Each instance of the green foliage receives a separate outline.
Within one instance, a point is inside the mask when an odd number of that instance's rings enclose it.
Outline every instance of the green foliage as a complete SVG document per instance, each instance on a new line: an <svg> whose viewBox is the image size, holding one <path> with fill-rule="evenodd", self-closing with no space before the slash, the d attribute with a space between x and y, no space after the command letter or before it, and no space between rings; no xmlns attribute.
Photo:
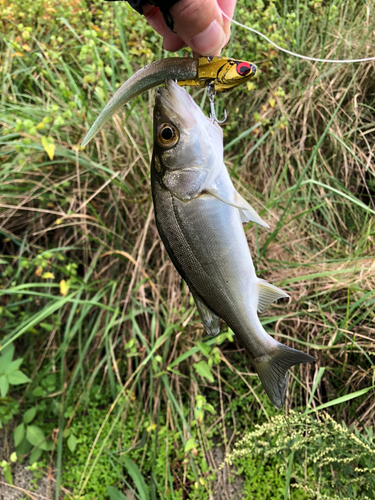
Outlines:
<svg viewBox="0 0 375 500"><path fill-rule="evenodd" d="M125 456L121 459L129 475L132 479L139 495L141 500L149 500L150 498L149 491L141 472L137 465L131 460Z"/></svg>
<svg viewBox="0 0 375 500"><path fill-rule="evenodd" d="M30 480L31 490L31 491L35 491L37 489L39 480L44 477L45 473L46 465L46 460L44 459L42 460L33 462L32 464L24 468L32 473L32 479Z"/></svg>
<svg viewBox="0 0 375 500"><path fill-rule="evenodd" d="M281 463L280 457L271 457L266 459L258 455L247 455L238 459L234 462L236 474L244 476L244 483L243 490L244 498L254 500L262 500L266 498L271 498L280 499L284 498L285 484L285 468ZM291 497L294 500L299 499L306 500L304 493L297 494L293 491Z"/></svg>
<svg viewBox="0 0 375 500"><path fill-rule="evenodd" d="M198 374L205 378L206 378L211 382L213 383L214 381L209 365L204 361L199 361L201 362L196 363L193 365L196 370Z"/></svg>
<svg viewBox="0 0 375 500"><path fill-rule="evenodd" d="M280 415L274 417L270 423L259 425L237 443L235 449L226 457L225 462L230 464L242 461L242 457L256 457L267 463L270 459L274 464L278 457L292 457L294 469L290 477L295 481L291 486L310 498L322 499L346 499L357 498L370 499L370 495L375 491L375 446L372 426L361 433L353 426L349 429L344 422L340 425L326 411L313 416L295 412L291 412L287 419ZM283 474L282 465L278 473Z"/></svg>
<svg viewBox="0 0 375 500"><path fill-rule="evenodd" d="M107 491L110 500L128 500L128 496L127 498L122 492L115 488L111 486L107 486Z"/></svg>
<svg viewBox="0 0 375 500"><path fill-rule="evenodd" d="M11 472L11 464L3 460L0 464L1 469L5 479L8 484L13 485L13 480Z"/></svg>
<svg viewBox="0 0 375 500"><path fill-rule="evenodd" d="M31 465L38 461L42 455L43 451L48 452L52 450L53 446L53 442L47 438L41 426L45 427L44 420L44 413L48 407L50 411L56 411L53 407L53 399L50 406L46 400L39 400L36 404L35 400L46 395L54 390L56 386L56 381L54 376L50 375L43 380L40 386L38 386L28 395L27 404L34 404L28 410L23 413L22 418L22 422L15 429L13 434L14 438L14 443L18 456L23 456L29 454L29 461ZM39 425L35 425L36 420Z"/></svg>
<svg viewBox="0 0 375 500"><path fill-rule="evenodd" d="M38 411L43 411L46 407L45 402L41 402L28 408L22 415L22 422L14 430L14 444L18 456L21 457L26 454L30 454L29 460L31 465L41 457L43 451L51 451L53 446L52 441L47 440L43 430L38 426L32 423L36 418ZM14 344L10 344L1 351L0 358L0 370L2 383L1 388L2 394L2 410L1 414L2 418L0 422L1 426L8 424L19 412L19 404L11 397L5 398L11 385L15 387L32 381L19 369L23 361L23 357L13 360L14 352ZM35 387L33 391L28 394L27 402L32 405L36 398L53 391L56 386L55 375L50 375L43 380L40 386Z"/></svg>
<svg viewBox="0 0 375 500"><path fill-rule="evenodd" d="M27 383L31 381L19 368L24 359L20 358L13 360L14 352L15 348L13 344L10 344L0 351L0 393L2 398L5 398L8 393L10 385L15 385L13 386L21 385Z"/></svg>
<svg viewBox="0 0 375 500"><path fill-rule="evenodd" d="M91 404L88 412L84 412L76 416L71 425L68 429L69 433L65 432L65 437L69 436L66 445L68 449L65 455L64 466L63 483L67 489L78 493L87 458L89 456L92 444L103 420L108 410L101 410ZM118 474L112 464L107 454L100 454L97 447L92 454L92 460L96 460L96 467L92 470L89 483L85 493L81 499L90 500L96 498L106 498L106 486L114 484L118 481ZM133 412L128 416L129 428L125 429L116 429L111 437L111 441L118 439L121 434L124 445L131 440L132 430L132 424L134 427L134 414ZM103 436L107 435L111 430L112 418L105 426L103 430ZM76 438L76 447L73 451L69 445L69 439L73 434Z"/></svg>
<svg viewBox="0 0 375 500"><path fill-rule="evenodd" d="M10 344L0 351L0 392L1 396L0 409L0 429L11 421L18 412L19 408L19 403L12 397L7 395L11 386L18 386L32 381L19 369L23 361L23 358L18 358L14 360L13 359L15 348L14 344Z"/></svg>

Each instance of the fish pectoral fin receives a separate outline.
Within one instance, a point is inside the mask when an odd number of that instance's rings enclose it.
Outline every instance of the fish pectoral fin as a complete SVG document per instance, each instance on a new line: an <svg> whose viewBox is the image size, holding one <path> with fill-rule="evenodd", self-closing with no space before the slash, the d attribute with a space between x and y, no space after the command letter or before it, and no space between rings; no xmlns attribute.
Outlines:
<svg viewBox="0 0 375 500"><path fill-rule="evenodd" d="M217 336L220 332L220 317L215 314L201 299L196 293L192 292L201 320L206 332L210 336Z"/></svg>
<svg viewBox="0 0 375 500"><path fill-rule="evenodd" d="M275 345L262 356L251 360L253 365L258 374L264 388L273 405L280 411L284 403L288 380L288 369L294 365L314 362L315 358L307 354L284 345L275 341Z"/></svg>
<svg viewBox="0 0 375 500"><path fill-rule="evenodd" d="M269 228L268 224L264 222L251 205L233 188L233 189L229 196L219 192L219 190L214 187L205 187L205 191L214 196L221 201L227 204L239 209L240 213L241 221L245 223L251 221L257 223L262 226Z"/></svg>
<svg viewBox="0 0 375 500"><path fill-rule="evenodd" d="M266 281L259 278L257 288L258 286L258 304L257 309L259 313L265 312L272 302L280 298L289 298L288 294L279 288L274 285L270 284Z"/></svg>

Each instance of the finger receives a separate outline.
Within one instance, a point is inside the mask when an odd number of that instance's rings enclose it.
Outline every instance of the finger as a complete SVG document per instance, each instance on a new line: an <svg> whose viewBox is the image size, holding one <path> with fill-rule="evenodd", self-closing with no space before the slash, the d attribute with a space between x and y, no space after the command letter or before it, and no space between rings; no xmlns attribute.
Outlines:
<svg viewBox="0 0 375 500"><path fill-rule="evenodd" d="M223 12L231 19L232 19L234 10L236 5L236 0L217 0L219 8L220 8L222 12ZM229 19L222 15L224 27L224 31L226 34L225 45L229 41L231 33L231 23Z"/></svg>
<svg viewBox="0 0 375 500"><path fill-rule="evenodd" d="M219 53L224 44L226 38L226 34L224 28L223 16L216 0L179 0L176 4L171 7L170 12L174 20L174 28L180 38L196 52L202 55L215 55Z"/></svg>
<svg viewBox="0 0 375 500"><path fill-rule="evenodd" d="M172 32L168 27L164 35L163 44L163 48L168 51L170 52L174 52L179 50L186 46L185 42L176 34Z"/></svg>
<svg viewBox="0 0 375 500"><path fill-rule="evenodd" d="M178 51L186 45L184 41L176 34L166 27L162 14L158 8L147 3L143 8L143 13L151 27L160 34L163 38L163 46L165 50L172 52Z"/></svg>
<svg viewBox="0 0 375 500"><path fill-rule="evenodd" d="M165 31L167 29L162 15L158 8L147 3L143 8L143 13L150 26L162 36L164 36Z"/></svg>

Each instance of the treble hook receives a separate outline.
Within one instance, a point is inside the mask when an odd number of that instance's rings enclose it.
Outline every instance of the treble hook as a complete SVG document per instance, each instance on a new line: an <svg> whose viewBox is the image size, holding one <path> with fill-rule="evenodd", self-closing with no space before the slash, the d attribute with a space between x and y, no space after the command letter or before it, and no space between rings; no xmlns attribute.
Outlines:
<svg viewBox="0 0 375 500"><path fill-rule="evenodd" d="M218 120L215 113L214 99L216 95L216 92L212 83L207 86L206 90L210 103L210 118L220 124L224 123L225 122L227 118L227 113L225 109L224 111L224 119L222 120Z"/></svg>

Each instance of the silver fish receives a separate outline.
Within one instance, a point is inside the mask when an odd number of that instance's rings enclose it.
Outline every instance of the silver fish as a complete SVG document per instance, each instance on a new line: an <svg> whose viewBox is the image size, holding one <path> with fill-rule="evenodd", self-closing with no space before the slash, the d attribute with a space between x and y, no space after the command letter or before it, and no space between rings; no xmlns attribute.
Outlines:
<svg viewBox="0 0 375 500"><path fill-rule="evenodd" d="M157 226L161 238L174 265L187 284L194 297L205 330L210 335L217 335L220 330L220 317L226 322L246 349L265 390L274 406L279 410L283 406L288 380L288 370L292 365L316 361L312 356L286 346L273 339L262 327L256 311L263 313L271 303L280 297L289 297L285 292L256 276L242 223L250 220L268 227L255 211L234 188L223 160L223 136L221 128L214 122L206 117L187 92L171 80L158 92L154 111L154 148L151 169L152 192Z"/></svg>

